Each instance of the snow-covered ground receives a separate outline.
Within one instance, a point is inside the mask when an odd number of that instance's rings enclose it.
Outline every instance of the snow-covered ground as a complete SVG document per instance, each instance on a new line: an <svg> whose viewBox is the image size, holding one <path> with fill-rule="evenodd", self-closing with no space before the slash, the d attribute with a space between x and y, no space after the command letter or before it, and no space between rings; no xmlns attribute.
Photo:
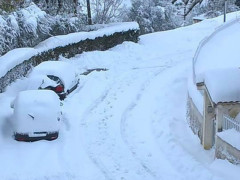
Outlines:
<svg viewBox="0 0 240 180"><path fill-rule="evenodd" d="M40 141L32 143L15 142L11 136L12 123L10 103L20 90L24 90L27 85L27 80L23 78L10 86L5 93L0 94L0 130L0 180L7 180L97 180L150 180L154 179L175 180L238 180L240 167L233 165L226 161L214 159L214 150L206 151L201 147L199 140L191 131L186 121L187 78L191 72L193 55L200 41L222 23L221 17L183 28L141 36L139 43L126 42L107 51L101 51L87 52L70 59L61 59L75 65L82 74L86 69L101 68L107 68L109 71L93 72L86 76L82 75L80 85L64 102L63 111L64 118L61 125L60 137L55 141Z"/></svg>

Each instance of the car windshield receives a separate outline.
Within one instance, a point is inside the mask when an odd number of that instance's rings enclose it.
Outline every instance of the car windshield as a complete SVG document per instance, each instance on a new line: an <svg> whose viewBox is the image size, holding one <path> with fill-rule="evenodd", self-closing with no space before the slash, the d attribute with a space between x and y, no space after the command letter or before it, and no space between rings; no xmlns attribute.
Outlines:
<svg viewBox="0 0 240 180"><path fill-rule="evenodd" d="M48 78L54 81L59 84L63 85L63 83L59 77L52 75L47 75Z"/></svg>

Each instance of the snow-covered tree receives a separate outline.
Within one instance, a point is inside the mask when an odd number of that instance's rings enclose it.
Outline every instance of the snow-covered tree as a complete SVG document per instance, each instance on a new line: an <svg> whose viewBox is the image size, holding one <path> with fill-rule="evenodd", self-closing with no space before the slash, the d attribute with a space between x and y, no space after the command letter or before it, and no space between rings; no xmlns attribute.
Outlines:
<svg viewBox="0 0 240 180"><path fill-rule="evenodd" d="M175 13L176 13L174 7L170 4L166 2L158 0L132 0L132 7L130 11L129 16L130 20L136 21L139 23L140 27L141 33L146 33L165 30L176 28L178 26L179 26L178 22L179 22L177 17Z"/></svg>
<svg viewBox="0 0 240 180"><path fill-rule="evenodd" d="M4 13L4 15L0 15L0 56L10 50L15 48L24 47L31 47L36 45L40 42L51 36L65 34L82 30L84 27L84 23L81 18L75 17L70 17L66 18L59 15L57 16L52 16L43 11L37 6L33 3L29 2L28 6L25 4L27 7L19 9L14 12L8 13Z"/></svg>
<svg viewBox="0 0 240 180"><path fill-rule="evenodd" d="M185 18L195 7L199 8L201 12L204 12L208 14L210 14L206 16L213 17L214 17L223 13L225 0L181 0L184 6L184 12L183 14ZM227 0L227 12L229 12L236 11L237 9L236 3L235 5L236 0ZM172 0L172 2L173 4L179 1L180 0Z"/></svg>
<svg viewBox="0 0 240 180"><path fill-rule="evenodd" d="M239 7L240 7L240 0L236 0L235 4Z"/></svg>
<svg viewBox="0 0 240 180"><path fill-rule="evenodd" d="M29 0L32 1L36 4L43 10L44 10L48 13L52 15L56 15L61 14L67 15L69 14L74 15L76 16L78 12L80 4L79 4L78 0Z"/></svg>
<svg viewBox="0 0 240 180"><path fill-rule="evenodd" d="M199 7L199 13L204 13L206 17L211 18L218 16L224 13L224 8L225 0L205 0L205 1L202 6ZM226 8L227 12L232 12L240 9L239 8L235 3L236 3L236 0L228 0Z"/></svg>
<svg viewBox="0 0 240 180"><path fill-rule="evenodd" d="M202 3L204 0L172 0L172 4L176 4L178 3L182 6L183 10L182 15L184 19L184 21L185 21L188 14L192 11L194 7Z"/></svg>
<svg viewBox="0 0 240 180"><path fill-rule="evenodd" d="M94 21L97 23L106 23L111 21L116 18L117 18L121 15L119 10L120 10L123 0L92 0L92 9L95 15L94 17Z"/></svg>
<svg viewBox="0 0 240 180"><path fill-rule="evenodd" d="M123 3L123 0L90 0L90 1L92 20L94 24L100 24L118 21L120 20L122 16L124 16L123 12L125 12L125 7ZM86 12L87 12L87 0L79 0L80 4L82 5Z"/></svg>

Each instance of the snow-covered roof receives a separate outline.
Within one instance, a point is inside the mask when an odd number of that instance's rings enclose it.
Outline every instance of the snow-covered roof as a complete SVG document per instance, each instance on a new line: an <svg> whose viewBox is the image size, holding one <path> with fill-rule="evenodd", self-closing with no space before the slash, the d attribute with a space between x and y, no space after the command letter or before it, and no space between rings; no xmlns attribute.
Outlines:
<svg viewBox="0 0 240 180"><path fill-rule="evenodd" d="M239 102L240 100L240 69L238 68L229 68L227 69L221 69L211 70L207 72L206 72L204 77L205 81L204 82L207 88L213 102L217 104L217 103L222 102Z"/></svg>
<svg viewBox="0 0 240 180"><path fill-rule="evenodd" d="M233 21L225 24L217 30L209 37L201 42L197 51L194 58L194 65L195 83L199 83L204 82L204 76L205 72L210 70L217 69L235 67L240 67L240 56L238 42L240 42L240 26L239 19L237 19Z"/></svg>

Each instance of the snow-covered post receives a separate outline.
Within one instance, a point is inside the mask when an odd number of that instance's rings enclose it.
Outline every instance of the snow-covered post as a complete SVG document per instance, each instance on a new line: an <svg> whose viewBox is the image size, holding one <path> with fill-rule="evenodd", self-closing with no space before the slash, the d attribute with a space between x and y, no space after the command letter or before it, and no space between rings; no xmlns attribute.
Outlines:
<svg viewBox="0 0 240 180"><path fill-rule="evenodd" d="M203 139L202 141L204 149L208 150L212 148L214 141L214 124L213 119L215 115L215 112L214 107L210 99L210 96L206 87L204 87L204 111L203 128Z"/></svg>
<svg viewBox="0 0 240 180"><path fill-rule="evenodd" d="M226 16L227 4L227 0L225 0L224 5L224 22L226 22Z"/></svg>

